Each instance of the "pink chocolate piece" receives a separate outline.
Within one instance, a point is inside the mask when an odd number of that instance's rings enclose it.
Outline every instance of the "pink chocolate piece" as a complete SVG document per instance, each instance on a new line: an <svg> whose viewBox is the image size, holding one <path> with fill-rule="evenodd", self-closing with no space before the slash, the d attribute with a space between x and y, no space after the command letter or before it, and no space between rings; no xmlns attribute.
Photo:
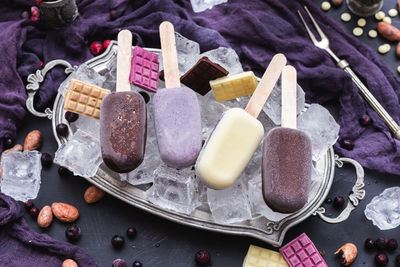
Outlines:
<svg viewBox="0 0 400 267"><path fill-rule="evenodd" d="M304 232L303 234L298 237L287 244L280 249L280 252L290 267L328 267L328 266L313 243Z"/></svg>
<svg viewBox="0 0 400 267"><path fill-rule="evenodd" d="M131 64L130 81L133 84L148 91L153 92L157 92L159 81L159 65L158 58L157 54L148 51L140 47L135 46L134 50Z"/></svg>

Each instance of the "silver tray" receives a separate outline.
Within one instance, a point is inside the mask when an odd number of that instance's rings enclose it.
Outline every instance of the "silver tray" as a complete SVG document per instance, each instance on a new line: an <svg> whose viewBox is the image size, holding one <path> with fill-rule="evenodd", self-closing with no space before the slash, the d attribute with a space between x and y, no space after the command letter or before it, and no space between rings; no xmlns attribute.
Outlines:
<svg viewBox="0 0 400 267"><path fill-rule="evenodd" d="M329 223L338 223L347 219L352 211L364 197L365 193L364 186L364 171L359 163L351 159L338 157L331 146L324 157L317 162L323 170L323 177L314 198L302 209L277 222L261 217L233 224L222 224L214 222L210 212L196 209L190 216L158 207L147 200L145 190L141 187L132 186L113 177L109 170L101 165L94 177L85 179L108 193L135 207L177 223L215 232L253 237L264 241L274 246L280 246L287 231L293 226L303 221L312 215L318 216L323 220ZM60 93L56 96L52 111L49 107L43 112L36 111L34 107L34 97L44 79L46 73L56 66L64 66L66 75L72 73L77 67L63 60L52 60L42 69L28 76L28 84L26 88L28 96L26 104L29 111L34 115L40 117L46 117L51 120L54 136L59 145L66 143L67 138L58 136L55 129L58 123L67 123L64 118L63 97ZM320 207L324 201L330 189L334 178L335 166L340 168L345 163L353 164L356 171L356 180L349 197L348 205L337 218L326 217L324 208ZM109 61L117 51L117 41L112 41L104 53L84 63L96 71L101 72L105 70ZM147 50L160 54L160 49L151 49ZM70 127L69 138L74 134Z"/></svg>

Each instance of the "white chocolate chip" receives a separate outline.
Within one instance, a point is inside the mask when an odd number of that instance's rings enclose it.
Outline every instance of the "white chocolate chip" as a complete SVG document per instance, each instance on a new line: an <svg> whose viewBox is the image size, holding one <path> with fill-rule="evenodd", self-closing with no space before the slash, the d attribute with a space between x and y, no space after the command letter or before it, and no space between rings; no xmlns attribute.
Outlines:
<svg viewBox="0 0 400 267"><path fill-rule="evenodd" d="M400 73L400 64L397 68L398 73Z"/></svg>
<svg viewBox="0 0 400 267"><path fill-rule="evenodd" d="M366 25L366 20L364 18L360 18L357 22L358 26L363 27Z"/></svg>
<svg viewBox="0 0 400 267"><path fill-rule="evenodd" d="M398 11L395 9L391 9L388 11L388 15L391 17L396 17L398 15Z"/></svg>
<svg viewBox="0 0 400 267"><path fill-rule="evenodd" d="M322 2L321 7L321 8L323 11L327 11L331 8L331 4L329 2L326 1Z"/></svg>
<svg viewBox="0 0 400 267"><path fill-rule="evenodd" d="M378 48L378 52L381 54L385 54L389 52L391 48L389 44L382 44L384 45L380 45Z"/></svg>
<svg viewBox="0 0 400 267"><path fill-rule="evenodd" d="M363 33L363 29L359 27L355 27L353 30L353 35L357 36L357 37L362 35Z"/></svg>
<svg viewBox="0 0 400 267"><path fill-rule="evenodd" d="M377 12L375 15L375 17L377 20L381 20L385 17L385 13L382 11Z"/></svg>
<svg viewBox="0 0 400 267"><path fill-rule="evenodd" d="M368 33L368 36L371 38L376 38L377 36L377 31L372 29L372 31L371 29Z"/></svg>
<svg viewBox="0 0 400 267"><path fill-rule="evenodd" d="M392 22L391 18L389 17L384 17L382 21L388 24L391 24Z"/></svg>
<svg viewBox="0 0 400 267"><path fill-rule="evenodd" d="M349 22L351 19L351 15L348 13L345 13L341 14L341 20L345 22Z"/></svg>

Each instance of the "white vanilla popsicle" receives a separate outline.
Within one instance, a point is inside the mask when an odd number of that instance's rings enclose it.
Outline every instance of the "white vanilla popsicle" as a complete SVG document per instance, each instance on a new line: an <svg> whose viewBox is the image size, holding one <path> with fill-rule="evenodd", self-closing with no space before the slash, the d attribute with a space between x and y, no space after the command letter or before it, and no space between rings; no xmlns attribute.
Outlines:
<svg viewBox="0 0 400 267"><path fill-rule="evenodd" d="M232 108L223 114L213 131L204 145L196 164L196 171L198 176L210 187L216 189L221 189L226 188L233 184L244 170L260 143L264 135L264 129L262 124L257 118L277 81L281 73L282 69L286 64L286 57L282 54L277 54L273 58L251 98L245 110L238 108Z"/></svg>

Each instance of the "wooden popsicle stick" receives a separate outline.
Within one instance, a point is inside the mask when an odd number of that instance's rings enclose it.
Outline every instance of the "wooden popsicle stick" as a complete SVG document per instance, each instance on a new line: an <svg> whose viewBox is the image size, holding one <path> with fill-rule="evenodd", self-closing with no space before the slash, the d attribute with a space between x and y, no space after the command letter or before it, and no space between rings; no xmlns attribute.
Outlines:
<svg viewBox="0 0 400 267"><path fill-rule="evenodd" d="M288 65L283 67L282 74L282 105L281 122L281 126L283 127L296 129L297 125L296 126L297 118L296 98L297 90L297 74L296 69L292 66Z"/></svg>
<svg viewBox="0 0 400 267"><path fill-rule="evenodd" d="M178 66L177 54L175 36L174 27L169 21L164 21L159 26L162 55L164 71L164 77L166 88L176 88L180 87L179 71Z"/></svg>
<svg viewBox="0 0 400 267"><path fill-rule="evenodd" d="M130 91L130 83L129 78L131 66L132 48L132 33L128 30L121 30L118 35L118 42L117 65L117 72L116 87L116 91L119 92Z"/></svg>
<svg viewBox="0 0 400 267"><path fill-rule="evenodd" d="M285 56L279 53L275 55L272 59L265 72L262 78L254 92L245 109L244 110L254 117L257 118L263 107L271 92L278 80L280 75L281 75L282 69L286 64L287 60Z"/></svg>

